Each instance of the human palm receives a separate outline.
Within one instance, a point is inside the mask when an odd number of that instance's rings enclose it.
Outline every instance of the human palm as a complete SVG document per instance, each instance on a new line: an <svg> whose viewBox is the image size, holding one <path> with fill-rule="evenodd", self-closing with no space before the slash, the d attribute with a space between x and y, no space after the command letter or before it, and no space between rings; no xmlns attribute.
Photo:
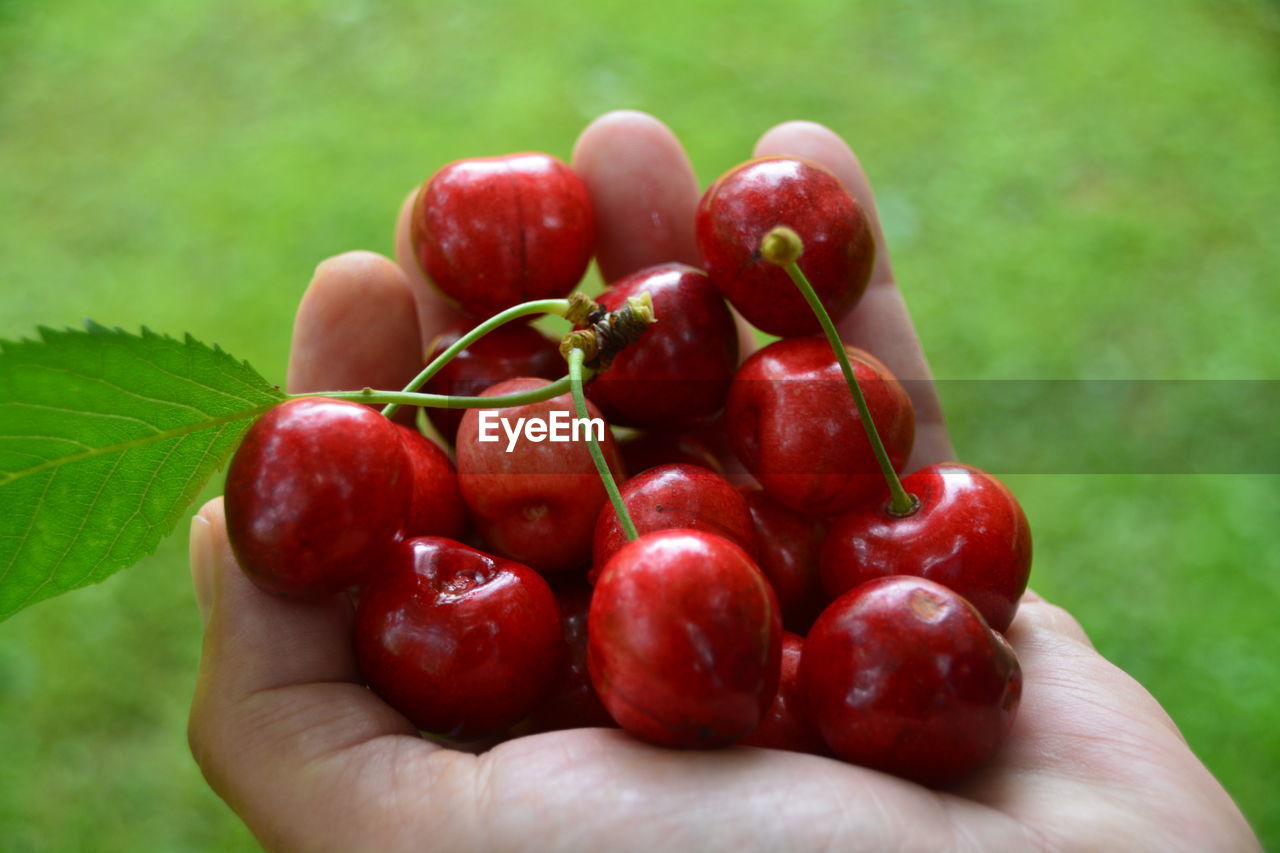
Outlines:
<svg viewBox="0 0 1280 853"><path fill-rule="evenodd" d="M1141 686L1094 651L1080 626L1067 612L1028 592L1007 636L1019 655L1025 678L1021 707L1011 733L992 764L950 791L935 791L868 769L810 755L742 747L710 752L682 752L651 747L617 730L583 729L521 737L480 752L447 748L422 738L408 721L361 685L350 646L351 603L342 597L321 603L286 602L259 591L239 571L227 541L221 498L204 506L191 527L192 571L207 631L190 722L191 749L210 783L268 848L292 850L509 849L1046 849L1257 849L1257 841L1232 800L1190 750L1169 717ZM407 241L407 200L397 230L398 264L368 253L350 253L321 263L299 310L289 373L290 390L403 385L419 368L422 344L455 318L421 280ZM612 113L591 124L574 149L574 167L589 185L599 221L598 263L607 281L662 260L698 263L692 232L698 186L680 145L659 122L638 113ZM920 427L910 469L953 457L924 358L891 271L867 182L853 153L829 130L809 123L788 123L765 133L754 153L801 156L832 169L871 214L878 242L873 282L841 333L886 362L910 386Z"/></svg>

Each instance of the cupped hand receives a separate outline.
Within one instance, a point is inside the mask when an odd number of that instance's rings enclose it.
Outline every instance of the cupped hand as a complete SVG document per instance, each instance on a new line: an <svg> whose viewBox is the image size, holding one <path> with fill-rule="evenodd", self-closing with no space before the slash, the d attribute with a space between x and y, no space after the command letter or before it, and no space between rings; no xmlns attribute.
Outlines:
<svg viewBox="0 0 1280 853"><path fill-rule="evenodd" d="M280 600L258 590L238 569L228 543L220 498L204 506L191 525L191 569L207 633L189 727L191 748L208 781L269 850L554 849L911 849L1252 850L1258 843L1235 804L1189 748L1163 709L1139 684L1098 654L1070 614L1028 592L1008 635L1024 667L1024 693L1016 724L994 763L951 791L930 790L875 771L815 756L742 747L710 752L683 752L650 747L617 730L581 729L511 739L479 753L438 746L361 684L350 647L351 604L344 596L313 605ZM403 386L420 368L423 345L455 317L422 280L406 239L409 196L397 227L397 262L359 251L322 262L298 310L289 372L290 391ZM692 237L698 182L677 139L649 115L618 111L589 125L574 148L573 165L590 187L599 227L598 265L606 281L659 261L699 262ZM755 155L787 154L819 162L839 176L872 216L878 258L867 293L841 329L847 340L880 356L911 387L919 425L911 469L953 457L929 371L890 266L868 182L855 156L834 133L818 125L796 122L773 127L756 144Z"/></svg>

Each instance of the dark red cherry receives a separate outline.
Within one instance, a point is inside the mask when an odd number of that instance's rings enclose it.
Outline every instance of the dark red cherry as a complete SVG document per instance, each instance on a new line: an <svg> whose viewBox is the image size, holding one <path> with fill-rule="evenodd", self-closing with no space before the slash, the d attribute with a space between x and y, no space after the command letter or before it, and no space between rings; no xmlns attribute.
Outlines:
<svg viewBox="0 0 1280 853"><path fill-rule="evenodd" d="M639 534L665 529L682 528L707 531L732 541L754 559L756 547L750 510L745 500L733 485L712 471L696 465L662 465L630 479L620 489L623 501ZM590 580L594 583L608 560L628 542L611 502L606 502L601 509L594 530Z"/></svg>
<svg viewBox="0 0 1280 853"><path fill-rule="evenodd" d="M545 153L521 153L498 157L461 160L442 167L419 190L409 225L415 253L427 277L467 314L482 319L523 301L564 296L579 283L594 251L594 216L586 187L567 164Z"/></svg>
<svg viewBox="0 0 1280 853"><path fill-rule="evenodd" d="M652 297L657 321L617 355L610 366L589 385L586 393L612 423L677 432L688 429L721 410L738 361L738 341L735 323L720 294L702 271L675 262L640 270L611 285L596 300L608 310L619 310L629 297L648 292Z"/></svg>
<svg viewBox="0 0 1280 853"><path fill-rule="evenodd" d="M423 388L424 392L453 396L478 396L487 388L506 379L525 376L554 380L565 374L565 363L558 351L558 344L524 323L508 323L493 330L454 357ZM465 409L427 408L428 417L446 441L454 442ZM471 328L471 324L453 327L437 336L427 356L428 363L441 354Z"/></svg>
<svg viewBox="0 0 1280 853"><path fill-rule="evenodd" d="M823 755L829 754L829 750L804 712L798 692L798 675L804 640L800 635L785 631L783 635L779 686L777 694L760 726L752 733L737 743L743 745Z"/></svg>
<svg viewBox="0 0 1280 853"><path fill-rule="evenodd" d="M494 557L445 538L425 537L406 540L396 549L384 570L374 575L361 593L354 626L355 650L360 669L372 690L424 731L465 740L501 732L530 712L553 688L564 663L565 648L556 601L545 580L526 566Z"/></svg>
<svg viewBox="0 0 1280 853"><path fill-rule="evenodd" d="M842 759L932 786L950 785L987 763L996 752L1013 722L1021 694L1022 674L1015 654L1004 638L989 628L976 609L955 592L924 578L895 576L870 581L840 596L823 612L806 638L800 666L800 690L806 711L827 744Z"/></svg>
<svg viewBox="0 0 1280 853"><path fill-rule="evenodd" d="M513 733L519 736L547 731L589 727L613 727L617 726L601 702L591 682L587 667L587 622L592 592L591 588L578 582L555 590L555 596L560 610L564 637L569 650L567 665L551 694Z"/></svg>
<svg viewBox="0 0 1280 853"><path fill-rule="evenodd" d="M465 504L490 551L545 573L569 571L585 566L590 561L595 521L607 497L582 432L577 441L529 440L519 419L536 424L544 436L577 418L569 392L546 401L501 409L468 409L457 435L456 454L459 482ZM545 379L515 378L490 387L481 396L498 396L532 390L549 384ZM617 479L623 480L621 462L610 431L605 424L599 444ZM508 440L507 427L521 435L513 444ZM598 410L588 401L590 417L600 418ZM486 434L498 440L480 441Z"/></svg>
<svg viewBox="0 0 1280 853"><path fill-rule="evenodd" d="M699 438L691 433L675 434L660 432L638 432L618 440L618 446L628 472L633 476L655 467L668 464L684 464L700 466L721 475L725 474L723 465L709 447Z"/></svg>
<svg viewBox="0 0 1280 853"><path fill-rule="evenodd" d="M749 506L755 534L757 563L769 579L777 595L784 623L788 630L805 633L826 604L819 578L819 557L829 524L826 520L801 514L784 506L771 498L756 485L739 488Z"/></svg>
<svg viewBox="0 0 1280 853"><path fill-rule="evenodd" d="M752 355L741 367L733 380L726 410L729 441L736 455L772 498L797 511L811 515L833 515L888 492L841 369L825 338L795 338L776 341ZM914 411L906 391L881 362L862 350L846 346L853 369L893 467L900 471L908 459L914 440Z"/></svg>
<svg viewBox="0 0 1280 853"><path fill-rule="evenodd" d="M412 481L397 426L366 406L318 397L303 397L280 403L258 419L246 434L230 464L226 481L226 511L229 540L243 570L260 588L285 596L307 598L332 594L361 583L371 568L379 565L399 536L410 501Z"/></svg>
<svg viewBox="0 0 1280 853"><path fill-rule="evenodd" d="M829 600L870 579L888 575L917 575L949 587L973 604L994 630L1007 631L1028 583L1033 547L1028 522L1015 497L1001 481L971 466L951 462L930 465L902 479L904 489L918 498L921 506L908 517L890 515L883 500L872 500L836 518L822 550L821 580Z"/></svg>
<svg viewBox="0 0 1280 853"><path fill-rule="evenodd" d="M742 549L726 539L702 531L664 530L643 535L617 552L605 567L594 590L588 624L588 665L594 687L613 718L625 729L648 742L671 747L708 748L730 744L757 729L777 693L782 631L774 594L766 579Z"/></svg>
<svg viewBox="0 0 1280 853"><path fill-rule="evenodd" d="M403 526L403 535L407 538L419 536L439 536L455 539L463 535L467 525L466 511L459 488L455 468L445 452L415 429L398 425L412 480L412 495Z"/></svg>
<svg viewBox="0 0 1280 853"><path fill-rule="evenodd" d="M696 213L696 238L704 265L713 283L748 321L765 332L781 336L812 335L821 331L817 320L786 272L762 259L759 250L763 236L777 225L787 225L799 234L805 247L799 264L834 321L838 323L856 304L868 284L874 260L874 237L866 214L837 178L822 167L794 158L770 157L745 162L721 176L703 195Z"/></svg>

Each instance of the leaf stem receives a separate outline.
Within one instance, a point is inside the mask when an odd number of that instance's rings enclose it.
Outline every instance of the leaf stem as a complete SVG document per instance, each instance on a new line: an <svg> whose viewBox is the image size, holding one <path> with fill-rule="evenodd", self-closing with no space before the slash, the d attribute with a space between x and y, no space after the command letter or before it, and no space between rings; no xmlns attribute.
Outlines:
<svg viewBox="0 0 1280 853"><path fill-rule="evenodd" d="M563 314L571 308L572 300L563 298L529 301L506 309L484 321L463 335L432 361L402 390L407 393L412 393L423 386L461 352L480 338L502 325L519 318L534 314ZM419 405L412 402L388 402L381 412L385 417L391 418L402 405Z"/></svg>
<svg viewBox="0 0 1280 853"><path fill-rule="evenodd" d="M548 385L527 391L503 396L483 397L456 396L399 391L376 390L368 388L358 391L324 391L288 395L292 398L318 396L370 405L381 403L454 409L467 408L495 408L512 407L543 401L561 395L570 389L570 378L566 375Z"/></svg>
<svg viewBox="0 0 1280 853"><path fill-rule="evenodd" d="M638 534L612 473L592 432L589 428L586 432L591 456L614 508L628 541L634 541ZM581 348L573 347L567 354L570 385L577 415L584 419L589 417L583 390L583 362L586 355Z"/></svg>
<svg viewBox="0 0 1280 853"><path fill-rule="evenodd" d="M856 379L844 345L828 312L796 262L804 248L800 238L792 229L780 225L766 234L761 244L761 253L767 261L783 268L791 278L818 320L839 363L858 410L863 427L891 494L889 513L900 517L912 515L919 508L919 499L906 491L888 456L872 417L864 395Z"/></svg>

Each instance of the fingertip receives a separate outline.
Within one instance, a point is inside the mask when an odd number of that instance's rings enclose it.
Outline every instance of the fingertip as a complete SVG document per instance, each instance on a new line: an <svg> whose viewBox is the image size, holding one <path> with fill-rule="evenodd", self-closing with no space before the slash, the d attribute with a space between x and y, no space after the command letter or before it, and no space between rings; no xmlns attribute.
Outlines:
<svg viewBox="0 0 1280 853"><path fill-rule="evenodd" d="M288 387L293 393L366 387L400 389L418 372L423 358L414 300L403 270L390 260L373 252L351 251L320 262L301 301L295 319L288 374Z"/></svg>
<svg viewBox="0 0 1280 853"><path fill-rule="evenodd" d="M700 262L694 239L694 215L699 194L696 176L681 143L667 126L649 114L632 110L620 110L604 114L586 127L575 143L572 158L573 168L587 186L595 213L597 229L597 264L606 283L648 266L673 261L696 265Z"/></svg>

